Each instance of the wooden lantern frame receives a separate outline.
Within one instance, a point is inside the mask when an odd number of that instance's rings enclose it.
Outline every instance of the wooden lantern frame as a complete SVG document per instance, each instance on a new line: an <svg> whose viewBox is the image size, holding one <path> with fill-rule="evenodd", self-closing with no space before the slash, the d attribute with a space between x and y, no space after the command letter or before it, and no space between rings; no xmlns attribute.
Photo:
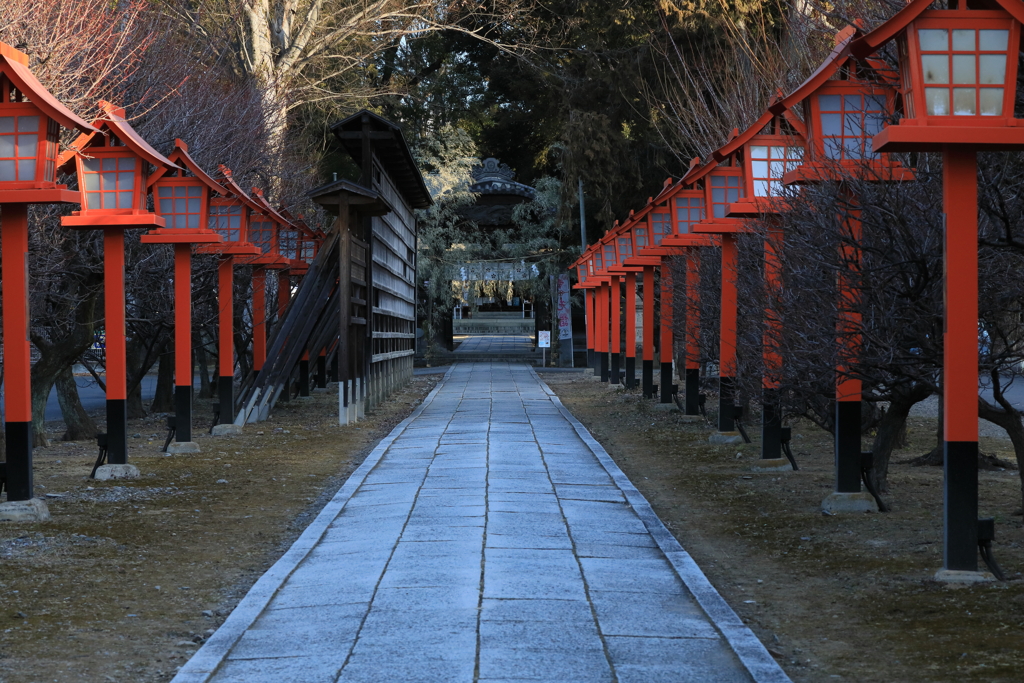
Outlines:
<svg viewBox="0 0 1024 683"><path fill-rule="evenodd" d="M900 64L898 88L903 103L904 117L875 136L874 149L880 152L939 151L947 144L971 145L978 150L1024 150L1024 119L1014 118L1019 53L1024 21L1024 4L1016 0L990 0L995 9L969 9L966 0L958 0L956 9L932 10L927 0L913 0L888 21L850 44L851 55L867 58L892 39L897 41ZM1008 30L1001 116L992 116L980 114L980 100L975 114L931 115L927 113L925 87L954 88L958 86L980 89L989 84L975 83L925 84L921 58L923 52L952 55L956 52L978 55L980 63L981 50L955 50L950 34L949 51L922 51L919 38L921 29L972 30ZM949 81L956 80L950 63ZM1003 54L1000 50L987 54Z"/></svg>

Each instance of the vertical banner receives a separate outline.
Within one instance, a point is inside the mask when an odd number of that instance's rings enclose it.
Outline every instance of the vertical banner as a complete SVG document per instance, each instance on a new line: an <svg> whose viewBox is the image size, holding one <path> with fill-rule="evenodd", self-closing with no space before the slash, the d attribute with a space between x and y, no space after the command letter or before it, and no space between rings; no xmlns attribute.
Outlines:
<svg viewBox="0 0 1024 683"><path fill-rule="evenodd" d="M572 340L572 324L570 290L570 276L566 273L557 275L557 305L556 312L557 316L559 347L559 356L560 364L564 367L574 367Z"/></svg>

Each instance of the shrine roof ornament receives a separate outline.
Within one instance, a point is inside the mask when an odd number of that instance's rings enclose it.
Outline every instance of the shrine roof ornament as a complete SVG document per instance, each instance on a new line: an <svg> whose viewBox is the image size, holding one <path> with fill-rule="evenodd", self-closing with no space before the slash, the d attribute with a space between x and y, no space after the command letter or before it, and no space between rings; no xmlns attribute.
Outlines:
<svg viewBox="0 0 1024 683"><path fill-rule="evenodd" d="M507 164L501 163L495 158L487 158L471 170L471 175L474 181L469 188L469 192L488 195L517 195L531 199L536 196L536 189L521 183L515 182L515 173Z"/></svg>

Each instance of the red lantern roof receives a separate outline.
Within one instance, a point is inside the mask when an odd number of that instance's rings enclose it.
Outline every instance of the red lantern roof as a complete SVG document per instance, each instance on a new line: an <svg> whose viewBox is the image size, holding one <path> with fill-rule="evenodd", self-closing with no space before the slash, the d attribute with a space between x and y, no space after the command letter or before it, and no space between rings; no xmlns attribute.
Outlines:
<svg viewBox="0 0 1024 683"><path fill-rule="evenodd" d="M31 102L41 110L48 117L54 120L66 129L77 129L83 133L94 133L98 130L72 112L53 96L28 69L28 56L4 43L0 42L0 71L24 94L28 95Z"/></svg>
<svg viewBox="0 0 1024 683"><path fill-rule="evenodd" d="M770 106L768 110L776 115L799 106L803 108L803 120L806 127L807 159L800 167L787 173L783 179L786 184L816 183L854 177L869 181L889 181L913 178L913 173L885 154L876 154L871 145L871 137L882 127L896 107L896 73L881 61L870 59L859 61L854 58L850 48L860 31L857 26L848 26L836 34L834 48L822 65L800 86L790 94Z"/></svg>
<svg viewBox="0 0 1024 683"><path fill-rule="evenodd" d="M82 194L57 183L58 152L60 128L77 129L84 133L95 133L96 129L61 104L36 78L27 67L28 59L27 55L0 41L0 141L4 150L0 156L0 203L80 203Z"/></svg>
<svg viewBox="0 0 1024 683"><path fill-rule="evenodd" d="M75 169L83 199L82 209L62 218L62 226L78 228L96 228L116 225L125 228L163 227L166 223L162 217L148 210L146 206L146 183L150 165L165 172L182 169L151 147L126 121L124 109L102 100L97 103L103 114L93 122L94 132L81 135L58 158L58 166L65 171Z"/></svg>
<svg viewBox="0 0 1024 683"><path fill-rule="evenodd" d="M249 199L253 206L256 213L253 217L254 231L256 223L265 226L259 229L259 234L254 236L253 241L261 250L261 255L245 262L250 265L259 266L273 270L285 270L290 269L292 265L291 260L281 253L279 249L280 227L288 222L272 208L265 198L262 191L258 188L252 187Z"/></svg>

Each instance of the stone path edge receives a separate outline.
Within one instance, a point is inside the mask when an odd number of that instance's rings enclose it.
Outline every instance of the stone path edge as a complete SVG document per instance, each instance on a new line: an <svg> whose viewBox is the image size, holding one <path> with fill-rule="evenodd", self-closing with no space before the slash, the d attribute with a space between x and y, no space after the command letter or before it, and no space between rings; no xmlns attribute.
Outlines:
<svg viewBox="0 0 1024 683"><path fill-rule="evenodd" d="M592 451L646 527L687 588L715 626L721 633L756 683L793 683L753 632L743 622L709 581L697 564L668 530L645 498L622 471L608 453L579 420L575 418L533 368L528 368L584 442Z"/></svg>
<svg viewBox="0 0 1024 683"><path fill-rule="evenodd" d="M391 445L413 420L418 417L433 400L455 368L453 364L434 388L413 412L379 442L316 517L276 563L260 577L238 604L225 621L197 652L180 668L170 683L204 683L210 679L235 644L260 615L290 575L314 547Z"/></svg>

